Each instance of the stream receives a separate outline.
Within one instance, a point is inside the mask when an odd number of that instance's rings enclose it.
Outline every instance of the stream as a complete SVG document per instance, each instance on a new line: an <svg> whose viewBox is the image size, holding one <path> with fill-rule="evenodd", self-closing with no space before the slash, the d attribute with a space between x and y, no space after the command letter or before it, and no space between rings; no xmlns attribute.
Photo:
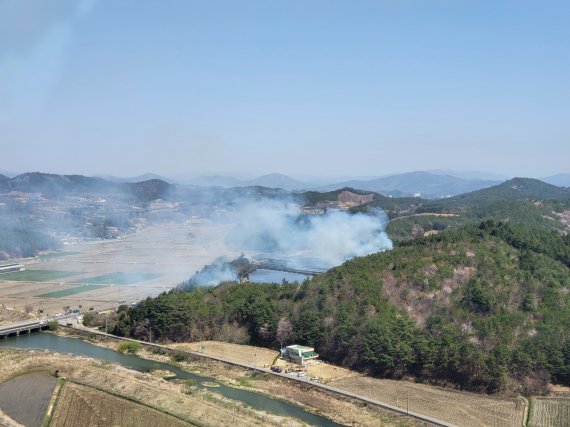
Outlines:
<svg viewBox="0 0 570 427"><path fill-rule="evenodd" d="M266 411L277 415L294 417L312 425L326 427L336 427L341 425L321 416L310 413L295 405L254 392L227 386L219 383L213 378L202 376L182 370L174 365L141 358L134 355L123 354L107 348L100 347L79 339L64 337L48 333L33 333L0 340L0 347L10 347L22 349L36 349L85 356L121 365L128 368L142 372L148 372L154 369L168 370L175 374L178 379L190 379L195 380L198 387L203 388L212 383L219 385L209 389L235 401L240 401L256 409Z"/></svg>

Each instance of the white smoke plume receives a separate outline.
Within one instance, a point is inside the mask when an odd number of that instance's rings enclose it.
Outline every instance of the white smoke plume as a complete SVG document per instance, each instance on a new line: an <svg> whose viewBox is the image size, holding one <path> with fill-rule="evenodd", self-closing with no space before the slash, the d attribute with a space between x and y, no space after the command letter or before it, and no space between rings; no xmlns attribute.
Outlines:
<svg viewBox="0 0 570 427"><path fill-rule="evenodd" d="M392 243L385 231L388 220L386 215L380 210L373 215L353 214L343 211L330 211L322 215L304 215L297 204L284 201L263 200L243 204L241 209L231 213L230 218L235 224L225 241L230 248L254 255L264 255L285 260L292 266L307 265L307 260L311 260L319 268L330 268L352 258L391 249Z"/></svg>

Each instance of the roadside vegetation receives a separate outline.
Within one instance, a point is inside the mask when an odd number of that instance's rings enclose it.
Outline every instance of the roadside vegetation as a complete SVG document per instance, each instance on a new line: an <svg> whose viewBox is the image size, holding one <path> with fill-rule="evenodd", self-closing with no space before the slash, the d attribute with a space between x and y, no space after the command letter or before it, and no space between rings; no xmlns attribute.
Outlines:
<svg viewBox="0 0 570 427"><path fill-rule="evenodd" d="M117 350L121 353L136 354L141 348L141 344L137 342L133 341L127 341L119 344Z"/></svg>

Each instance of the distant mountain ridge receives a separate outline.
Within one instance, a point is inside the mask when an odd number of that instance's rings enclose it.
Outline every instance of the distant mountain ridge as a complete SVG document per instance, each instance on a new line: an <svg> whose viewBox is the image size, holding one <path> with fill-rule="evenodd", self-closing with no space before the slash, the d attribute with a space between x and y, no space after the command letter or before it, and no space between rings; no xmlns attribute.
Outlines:
<svg viewBox="0 0 570 427"><path fill-rule="evenodd" d="M107 181L118 183L134 183L153 180L160 180L165 182L172 183L172 181L159 175L152 173L146 173L141 175L133 177L128 177L126 178L122 177L118 177L110 175L95 175L95 178L101 178Z"/></svg>
<svg viewBox="0 0 570 427"><path fill-rule="evenodd" d="M450 175L441 175L423 171L418 171L370 179L359 179L323 184L316 184L295 179L283 174L275 173L248 180L241 180L233 177L223 176L204 176L193 179L189 183L193 185L202 186L238 187L247 186L261 186L271 188L280 188L292 191L306 190L319 191L332 191L342 188L352 188L367 191L371 191L394 197L401 197L417 195L430 198L440 198L472 191L498 184L500 180L465 179Z"/></svg>
<svg viewBox="0 0 570 427"><path fill-rule="evenodd" d="M373 191L378 193L398 196L405 195L418 195L422 197L435 198L447 197L472 191L498 184L501 181L479 180L469 180L449 175L438 175L428 172L422 171L418 171L384 177L372 180L356 180L327 185L317 189L322 191L331 190L338 188L345 187L357 188L362 190ZM398 192L403 194L391 194L394 192Z"/></svg>
<svg viewBox="0 0 570 427"><path fill-rule="evenodd" d="M189 182L191 185L219 187L239 187L258 186L270 188L279 188L287 190L302 190L310 188L310 184L295 179L283 174L275 173L259 176L258 178L247 180L241 180L234 177L214 175L210 176L202 176L194 179Z"/></svg>

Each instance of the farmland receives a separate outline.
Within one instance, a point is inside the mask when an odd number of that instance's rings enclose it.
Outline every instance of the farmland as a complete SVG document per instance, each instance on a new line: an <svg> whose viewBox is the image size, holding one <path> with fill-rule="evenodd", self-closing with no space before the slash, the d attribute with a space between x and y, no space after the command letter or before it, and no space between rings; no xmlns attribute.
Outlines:
<svg viewBox="0 0 570 427"><path fill-rule="evenodd" d="M259 347L214 341L203 341L201 342L172 344L171 347L184 350L189 350L202 353L209 355L228 359L236 362L259 367L266 367L271 366L279 354L277 351Z"/></svg>
<svg viewBox="0 0 570 427"><path fill-rule="evenodd" d="M24 270L26 271L1 274L0 277L0 281L8 281L31 282L44 282L56 280L60 279L76 274L76 273L67 271L47 270Z"/></svg>
<svg viewBox="0 0 570 427"><path fill-rule="evenodd" d="M567 426L570 419L570 398L565 398L536 397L531 399L528 426L531 427L560 427Z"/></svg>
<svg viewBox="0 0 570 427"><path fill-rule="evenodd" d="M493 398L478 394L457 391L406 381L399 381L380 379L365 376L355 371L321 362L309 366L306 371L308 377L316 376L323 383L340 389L367 397L442 420L460 426L505 426L522 425L525 411L525 399ZM237 363L243 363L261 367L270 365L279 352L257 347L224 343L213 341L203 341L194 343L170 344L173 348L190 350L227 359ZM277 395L284 393L285 387L280 388L272 382L262 381L248 381L249 385ZM277 358L276 365L284 367L299 367ZM305 398L318 399L305 389L304 394ZM560 426L564 424L549 424L547 425ZM222 377L228 373L221 373Z"/></svg>
<svg viewBox="0 0 570 427"><path fill-rule="evenodd" d="M355 393L393 405L445 421L460 426L522 426L525 410L525 401L521 398L493 398L482 395L464 392L460 392L407 381L386 380L363 376L346 376L338 380L328 382L332 386L344 390Z"/></svg>
<svg viewBox="0 0 570 427"><path fill-rule="evenodd" d="M0 306L18 312L44 316L50 316L65 311L63 307L103 310L138 301L149 296L155 296L175 286L209 263L219 254L237 255L226 250L223 241L226 228L197 219L179 223L163 223L144 227L120 239L94 241L87 243L73 243L66 245L64 251L43 254L39 257L13 260L25 265L26 271L3 274L0 277ZM6 316L13 318L12 312L1 311L0 322Z"/></svg>
<svg viewBox="0 0 570 427"><path fill-rule="evenodd" d="M40 427L49 404L56 384L56 379L46 373L38 372L33 372L27 374L21 375L4 382L0 384L0 407L13 419L29 427Z"/></svg>
<svg viewBox="0 0 570 427"><path fill-rule="evenodd" d="M151 280L161 277L161 274L142 273L138 274L134 273L129 273L117 272L99 276L93 277L85 279L81 282L88 284L103 284L126 285L134 284Z"/></svg>
<svg viewBox="0 0 570 427"><path fill-rule="evenodd" d="M90 389L87 407L93 405L92 396L97 404L101 403L106 410L84 408L80 409L71 399L63 399L63 407L56 409L59 414L58 426L66 425L66 418L75 411L82 410L82 415L94 417L97 412L103 417L110 415L116 422L121 415L113 412L110 406L115 405L119 408L128 408L143 411L138 404L169 414L192 425L217 426L233 426L240 427L276 425L301 426L302 422L289 418L261 413L209 391L193 389L187 385L163 380L148 373L137 372L117 365L84 357L56 353L5 349L0 349L0 384L16 373L20 373L39 370L51 372L57 369L66 380L63 391L71 384L71 389L66 396L74 396L75 383L85 387L75 389L83 392L86 388ZM162 418L166 426L178 426L172 417ZM157 420L158 415L150 413L152 409L145 409L150 420ZM98 425L114 425L101 419ZM138 411L137 419L142 420L142 413ZM84 425L96 425L95 421ZM109 399L118 398L111 404ZM159 422L153 425L164 425Z"/></svg>
<svg viewBox="0 0 570 427"><path fill-rule="evenodd" d="M60 298L69 296L74 295L79 293L91 291L107 287L103 285L82 285L84 286L69 287L65 287L67 288L62 290L49 292L44 294L38 295L38 297L45 298Z"/></svg>
<svg viewBox="0 0 570 427"><path fill-rule="evenodd" d="M66 383L61 393L53 416L51 425L55 427L72 427L77 425L77 420L82 420L82 425L118 425L128 427L152 427L156 426L171 427L179 427L192 425L188 423L154 409L133 402L126 399L114 396L92 388L72 383Z"/></svg>

